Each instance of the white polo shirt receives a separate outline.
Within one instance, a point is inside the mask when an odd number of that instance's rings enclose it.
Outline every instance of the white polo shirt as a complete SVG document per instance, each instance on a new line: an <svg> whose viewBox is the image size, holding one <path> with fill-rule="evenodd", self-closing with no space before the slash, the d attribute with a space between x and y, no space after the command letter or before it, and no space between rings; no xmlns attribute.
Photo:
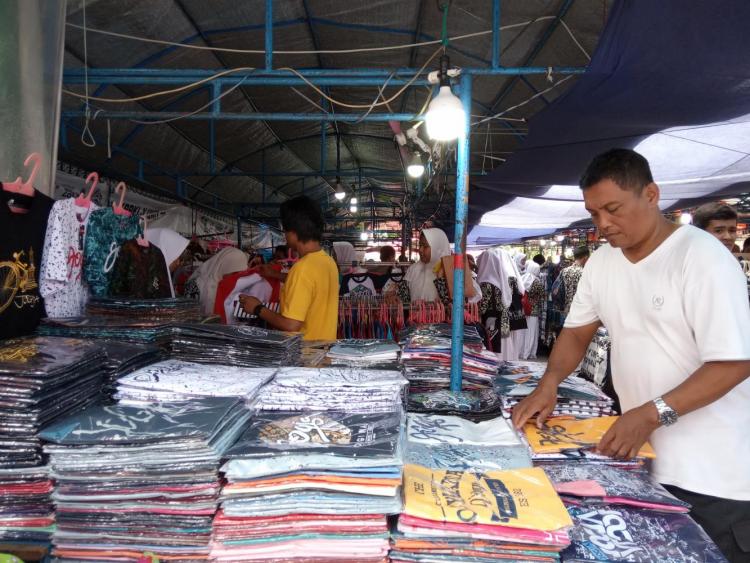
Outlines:
<svg viewBox="0 0 750 563"><path fill-rule="evenodd" d="M565 326L578 327L600 321L609 331L612 341L611 357L613 382L625 412L669 392L684 381L706 362L750 360L750 311L745 277L737 261L718 240L706 232L691 226L681 226L647 257L633 265L620 250L606 245L595 252L587 263ZM653 473L655 481L694 492L729 499L750 500L750 382L749 378L714 403L685 415L674 425L657 429L650 438L657 455Z"/></svg>

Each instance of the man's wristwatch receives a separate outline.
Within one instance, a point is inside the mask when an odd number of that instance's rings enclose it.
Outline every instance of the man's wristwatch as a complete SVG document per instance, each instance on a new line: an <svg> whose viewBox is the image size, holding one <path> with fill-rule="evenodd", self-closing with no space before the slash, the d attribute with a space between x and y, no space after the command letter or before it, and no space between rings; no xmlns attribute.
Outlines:
<svg viewBox="0 0 750 563"><path fill-rule="evenodd" d="M259 318L261 312L264 307L265 306L261 303L255 307L255 308L252 315Z"/></svg>
<svg viewBox="0 0 750 563"><path fill-rule="evenodd" d="M675 411L660 397L652 401L658 412L659 425L664 426L669 426L677 422L679 417L676 411Z"/></svg>

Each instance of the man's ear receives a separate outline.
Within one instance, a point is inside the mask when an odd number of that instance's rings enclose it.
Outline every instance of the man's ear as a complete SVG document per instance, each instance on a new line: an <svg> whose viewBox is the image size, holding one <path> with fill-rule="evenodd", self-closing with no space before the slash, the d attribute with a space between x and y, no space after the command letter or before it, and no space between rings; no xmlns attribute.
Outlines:
<svg viewBox="0 0 750 563"><path fill-rule="evenodd" d="M656 183L652 182L643 188L643 194L647 199L650 206L654 206L658 207L660 199L660 189Z"/></svg>

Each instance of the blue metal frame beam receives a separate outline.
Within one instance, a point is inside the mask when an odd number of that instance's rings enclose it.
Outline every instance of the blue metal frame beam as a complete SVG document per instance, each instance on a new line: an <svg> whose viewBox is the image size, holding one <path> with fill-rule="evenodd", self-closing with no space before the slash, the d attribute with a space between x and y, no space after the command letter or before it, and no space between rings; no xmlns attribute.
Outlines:
<svg viewBox="0 0 750 563"><path fill-rule="evenodd" d="M273 65L273 0L266 0L265 4L265 27L264 31L265 39L265 66L266 70L271 70Z"/></svg>
<svg viewBox="0 0 750 563"><path fill-rule="evenodd" d="M500 13L501 13L500 0L493 0L493 5L492 20L493 24L492 31L492 53L491 68L496 69L500 67L501 41L500 32L501 34L500 25L500 20L501 22Z"/></svg>
<svg viewBox="0 0 750 563"><path fill-rule="evenodd" d="M528 67L530 66L552 36L554 32L557 28L561 19L566 15L574 0L564 0L555 18L546 29L540 40L524 62L523 67ZM515 86L517 79L513 79L497 96L491 105L490 113L492 113ZM554 69L553 69L553 73L563 74ZM529 73L518 73L521 74L531 74Z"/></svg>
<svg viewBox="0 0 750 563"><path fill-rule="evenodd" d="M160 120L174 118L202 121L213 119L231 121L335 121L354 122L367 121L382 122L394 120L399 121L413 121L422 120L423 116L418 114L402 113L372 113L368 115L352 114L338 114L266 112L247 113L231 112L222 112L216 115L210 112L204 112L193 114L186 114L182 112L140 111L105 111L98 112L97 117L101 119L115 119ZM85 118L85 110L69 110L62 112L63 118Z"/></svg>
<svg viewBox="0 0 750 563"><path fill-rule="evenodd" d="M152 69L130 68L99 68L89 70L89 83L94 84L169 85L185 85L204 80L218 82L224 86L237 85L240 81L243 85L265 85L269 86L306 85L307 83L296 75L284 70L264 70L242 71L213 78L227 69ZM379 69L312 69L299 71L306 80L322 86L380 86L393 72ZM466 67L462 68L462 73L476 76L515 75L533 74L546 75L550 67L527 66L490 68ZM405 68L393 71L394 75L388 83L393 86L407 84L420 70L415 68ZM85 84L85 73L80 69L64 69L63 83L68 85ZM586 67L552 67L552 72L558 74L580 74L586 72ZM430 85L426 78L419 78L412 83L416 86Z"/></svg>

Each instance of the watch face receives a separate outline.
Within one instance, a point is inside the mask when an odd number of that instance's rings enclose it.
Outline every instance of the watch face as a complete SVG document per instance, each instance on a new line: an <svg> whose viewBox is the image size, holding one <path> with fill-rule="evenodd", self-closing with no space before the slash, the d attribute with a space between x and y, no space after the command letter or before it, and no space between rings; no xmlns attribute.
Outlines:
<svg viewBox="0 0 750 563"><path fill-rule="evenodd" d="M668 409L660 414L660 421L664 426L668 426L677 422L678 418L676 414L672 409Z"/></svg>

